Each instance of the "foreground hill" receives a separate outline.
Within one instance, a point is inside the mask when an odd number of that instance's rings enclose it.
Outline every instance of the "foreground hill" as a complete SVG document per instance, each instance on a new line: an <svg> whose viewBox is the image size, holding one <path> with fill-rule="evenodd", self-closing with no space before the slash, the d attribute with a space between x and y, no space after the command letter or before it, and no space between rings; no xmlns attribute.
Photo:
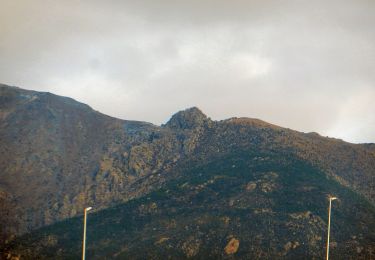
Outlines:
<svg viewBox="0 0 375 260"><path fill-rule="evenodd" d="M164 126L156 126L149 123L116 119L102 114L85 105L65 97L0 85L0 209L2 218L0 230L8 241L9 234L21 234L66 219L79 216L86 205L95 205L98 226L112 210L113 217L119 212L133 212L129 227L136 229L121 241L128 247L128 240L137 237L141 241L134 241L134 247L124 250L141 258L149 252L162 257L164 253L157 248L149 247L143 252L151 228L157 228L161 221L171 215L179 222L194 225L195 221L206 216L208 223L202 236L206 235L217 216L228 217L233 229L238 224L238 230L254 230L253 236L247 238L244 232L239 240L241 245L251 239L264 234L266 219L274 226L272 236L260 239L253 247L262 251L273 243L282 244L288 238L286 248L298 248L301 256L320 256L321 252L315 254L314 245L302 247L303 238L293 240L288 229L283 230L291 217L296 219L296 229L303 233L310 228L310 217L317 223L310 233L323 239L315 243L318 247L325 243L322 234L326 221L326 196L330 193L340 196L341 223L347 229L337 246L339 252L344 252L348 256L358 251L358 256L369 255L372 250L375 196L375 155L374 144L350 144L337 139L325 138L313 133L307 134L279 127L256 119L236 118L220 121L208 119L197 107L178 112ZM75 218L41 230L22 241L18 240L20 252L29 252L26 248L31 245L43 244L47 251L35 250L35 254L47 254L60 252L55 247L61 246L61 254L77 254L80 226L70 227L69 221L81 221ZM198 250L195 255L205 257L222 255L223 234L218 231L224 228L218 224L213 231L212 244L200 242L203 248L221 248L211 254ZM96 227L103 235L97 235L97 242L105 240L109 245L115 243L104 234L113 227L120 236L127 228L122 229L108 219L113 224ZM171 191L154 201L160 215L154 217L142 200L167 190ZM196 231L182 232L181 225L177 222L176 229L181 233L181 237L168 237L168 243L178 243L185 240L183 234L191 236ZM193 207L191 189L201 189L200 207ZM232 198L232 194L245 204L246 213L242 214ZM36 234L44 238L49 234L56 238L49 248ZM144 220L138 209L143 203L151 217ZM280 248L267 253L269 257L283 256ZM177 245L171 244L164 254L173 256L173 247L179 253ZM257 257L254 250L246 249L242 256ZM115 244L113 250L103 250L112 257L119 252ZM68 239L72 244L72 251L64 251ZM116 219L121 223L128 220L118 215ZM231 160L242 161L240 168ZM120 208L99 211L116 205ZM178 205L174 216L172 205ZM211 184L213 192L205 192ZM177 189L184 185L190 189ZM200 171L205 177L194 174ZM97 250L103 246L93 245ZM304 224L297 224L305 218Z"/></svg>
<svg viewBox="0 0 375 260"><path fill-rule="evenodd" d="M327 195L334 194L340 198L333 206L331 259L371 259L375 249L375 208L362 197L341 185L316 168L288 154L282 153L264 153L251 149L234 151L229 155L212 159L203 163L185 163L178 168L164 187L139 198L112 208L89 214L88 223L87 257L91 259L230 259L234 258L245 259L324 259L327 224ZM79 259L82 245L82 218L78 217L55 224L24 236L13 242L9 247L14 255L21 255L23 259Z"/></svg>

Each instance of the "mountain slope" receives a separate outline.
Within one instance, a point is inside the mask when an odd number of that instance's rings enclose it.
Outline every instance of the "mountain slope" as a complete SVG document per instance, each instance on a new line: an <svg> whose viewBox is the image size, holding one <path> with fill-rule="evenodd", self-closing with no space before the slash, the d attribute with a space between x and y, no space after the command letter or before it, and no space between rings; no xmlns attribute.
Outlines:
<svg viewBox="0 0 375 260"><path fill-rule="evenodd" d="M94 204L97 211L129 201L147 196L151 192L163 189L169 183L182 178L181 168L186 168L187 173L196 166L222 160L226 161L240 151L250 151L262 159L261 154L269 154L291 158L295 161L299 161L320 172L322 176L342 189L360 197L360 204L367 205L361 218L362 225L372 225L372 218L366 217L375 205L375 155L374 144L351 144L335 139L322 137L314 133L307 134L276 126L257 119L241 118L233 118L221 121L213 121L196 108L192 108L176 113L165 125L157 126L144 122L121 120L104 115L83 104L69 98L2 85L0 85L0 190L0 210L1 216L0 233L5 233L5 238L0 237L2 243L12 234L21 234L69 218L80 215L84 207ZM316 181L317 174L305 177L305 184ZM329 186L319 189L320 195L329 193ZM281 185L286 188L298 191L296 186ZM362 232L359 226L355 232ZM321 202L313 201L322 207ZM363 232L371 237L369 231ZM355 211L356 205L350 206ZM185 193L178 195L184 197Z"/></svg>
<svg viewBox="0 0 375 260"><path fill-rule="evenodd" d="M168 128L161 128L148 123L115 119L97 112L85 105L68 98L1 85L0 90L0 135L1 139L0 148L1 155L0 162L0 198L3 204L15 205L10 218L19 220L11 232L22 233L49 224L55 221L74 216L87 204L95 204L99 208L104 208L147 192L152 187L143 184L150 181L145 177L157 175L170 168L182 157L194 148L194 140L189 141L195 131L175 132Z"/></svg>
<svg viewBox="0 0 375 260"><path fill-rule="evenodd" d="M362 197L344 187L314 167L288 154L272 153L260 153L252 149L239 151L199 165L185 164L177 169L174 176L163 188L142 197L112 208L88 215L88 236L87 257L94 259L183 259L187 258L202 259L226 259L234 257L240 259L322 259L324 255L327 217L327 195L334 194L340 198L333 204L332 240L331 259L370 259L375 249L375 208ZM11 247L14 255L20 255L26 259L72 259L79 258L81 251L82 218L74 218L37 231L18 240Z"/></svg>
<svg viewBox="0 0 375 260"><path fill-rule="evenodd" d="M21 224L21 230L41 226L52 222L57 214L63 217L74 215L74 210L63 202L74 203L69 195L73 193L78 193L85 180L84 176L93 172L103 153L114 139L117 130L121 128L121 121L97 113L87 106L67 98L58 97L48 93L41 93L13 88L0 87L2 117L0 130L1 142L0 150L2 155L0 160L1 179L0 188L18 202L21 210L18 214L21 218L22 223L26 222L27 227ZM45 210L48 204L49 210Z"/></svg>

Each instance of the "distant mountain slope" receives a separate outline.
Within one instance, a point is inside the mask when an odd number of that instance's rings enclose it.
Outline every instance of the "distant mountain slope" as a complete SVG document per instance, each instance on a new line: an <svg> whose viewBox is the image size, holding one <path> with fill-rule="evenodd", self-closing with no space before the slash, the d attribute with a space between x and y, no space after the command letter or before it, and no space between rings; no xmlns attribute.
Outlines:
<svg viewBox="0 0 375 260"><path fill-rule="evenodd" d="M325 255L325 247L327 223L327 195L334 194L340 198L333 203L332 240L331 259L371 259L375 249L375 207L368 203L365 199L336 182L314 167L289 154L277 153L260 153L255 149L236 151L228 155L200 164L182 164L176 171L173 178L167 182L163 188L122 205L90 214L88 220L87 257L91 259L188 259L323 259ZM16 240L10 247L13 255L20 255L24 259L79 259L81 252L82 217L52 225Z"/></svg>
<svg viewBox="0 0 375 260"><path fill-rule="evenodd" d="M0 90L2 119L0 123L1 151L0 167L1 175L0 188L11 196L18 203L20 212L16 215L21 217L21 230L45 225L53 222L56 218L67 217L75 215L73 204L82 205L83 201L78 197L71 197L72 193L78 195L84 186L86 176L92 174L103 153L110 145L121 128L122 122L96 112L86 105L77 102L71 99L56 96L49 93L41 93L2 86Z"/></svg>
<svg viewBox="0 0 375 260"><path fill-rule="evenodd" d="M158 127L149 123L121 120L98 113L87 106L68 98L1 85L0 90L0 136L1 140L0 149L0 193L3 203L18 205L11 218L19 219L18 234L75 215L87 204L95 204L99 209L123 201L148 191L151 187L143 184L142 180L147 176L157 174L171 167L189 149L193 149L193 145L182 148L183 142L189 138L191 132L177 133L167 128Z"/></svg>
<svg viewBox="0 0 375 260"><path fill-rule="evenodd" d="M61 220L79 215L86 205L94 205L97 210L104 209L148 194L163 187L172 180L179 178L179 169L184 165L202 165L220 158L227 158L240 151L252 150L260 154L267 153L292 157L318 170L327 178L356 193L373 206L375 205L375 153L374 144L351 144L335 139L322 137L314 133L306 134L270 124L257 119L241 118L233 118L221 121L214 121L205 116L198 108L192 108L176 113L165 125L157 126L144 122L122 120L110 117L93 110L88 106L68 98L40 92L25 90L0 84L0 199L0 208L3 218L0 225L0 232L20 234ZM364 218L363 223L372 223L370 219Z"/></svg>

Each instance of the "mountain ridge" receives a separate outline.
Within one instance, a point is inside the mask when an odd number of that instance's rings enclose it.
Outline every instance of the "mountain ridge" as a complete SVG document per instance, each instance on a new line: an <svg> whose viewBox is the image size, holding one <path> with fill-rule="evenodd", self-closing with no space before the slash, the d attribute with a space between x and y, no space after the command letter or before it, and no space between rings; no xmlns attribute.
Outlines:
<svg viewBox="0 0 375 260"><path fill-rule="evenodd" d="M158 125L147 121L131 120L105 114L99 111L94 109L89 105L67 96L59 95L46 91L41 92L41 91L25 89L17 86L8 85L0 82L0 88L10 88L16 89L20 91L40 93L48 95L53 95L53 96L67 99L73 101L72 103L78 103L88 107L94 111L108 117L123 121L133 122L137 122L152 125L158 127L165 127L172 118L177 115L181 112L187 112L191 110L198 110L205 117L210 120L212 119L203 113L201 109L196 106L192 106L181 110L174 113L171 117L166 123ZM237 123L246 123L246 122L255 124L267 126L282 129L291 130L296 132L330 139L344 142L345 143L356 145L363 145L369 147L370 150L375 149L375 143L371 142L358 143L354 143L338 138L330 136L324 136L316 132L305 132L297 130L294 130L288 127L280 126L258 118L246 117L232 117L220 120L212 120L217 122L223 122L227 121Z"/></svg>

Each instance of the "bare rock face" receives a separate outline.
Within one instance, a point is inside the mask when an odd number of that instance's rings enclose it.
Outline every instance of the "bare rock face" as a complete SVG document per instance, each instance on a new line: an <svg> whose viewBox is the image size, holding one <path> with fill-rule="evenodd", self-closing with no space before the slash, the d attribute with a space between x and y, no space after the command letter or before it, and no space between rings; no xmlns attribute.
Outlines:
<svg viewBox="0 0 375 260"><path fill-rule="evenodd" d="M235 238L231 238L231 239L228 243L224 249L226 254L230 255L231 254L235 254L238 250L240 244L239 240L238 240Z"/></svg>
<svg viewBox="0 0 375 260"><path fill-rule="evenodd" d="M196 107L192 107L183 111L181 111L173 115L169 121L167 122L165 126L174 129L182 129L180 130L192 129L203 126L205 122L209 121L209 120L205 114L200 110Z"/></svg>
<svg viewBox="0 0 375 260"><path fill-rule="evenodd" d="M199 249L201 242L200 240L193 237L189 237L182 245L182 249L185 254L187 258L191 258L197 255L199 251Z"/></svg>
<svg viewBox="0 0 375 260"><path fill-rule="evenodd" d="M291 241L287 242L284 246L285 254L286 254L291 250L296 249L299 245L300 247L300 243L297 241Z"/></svg>

